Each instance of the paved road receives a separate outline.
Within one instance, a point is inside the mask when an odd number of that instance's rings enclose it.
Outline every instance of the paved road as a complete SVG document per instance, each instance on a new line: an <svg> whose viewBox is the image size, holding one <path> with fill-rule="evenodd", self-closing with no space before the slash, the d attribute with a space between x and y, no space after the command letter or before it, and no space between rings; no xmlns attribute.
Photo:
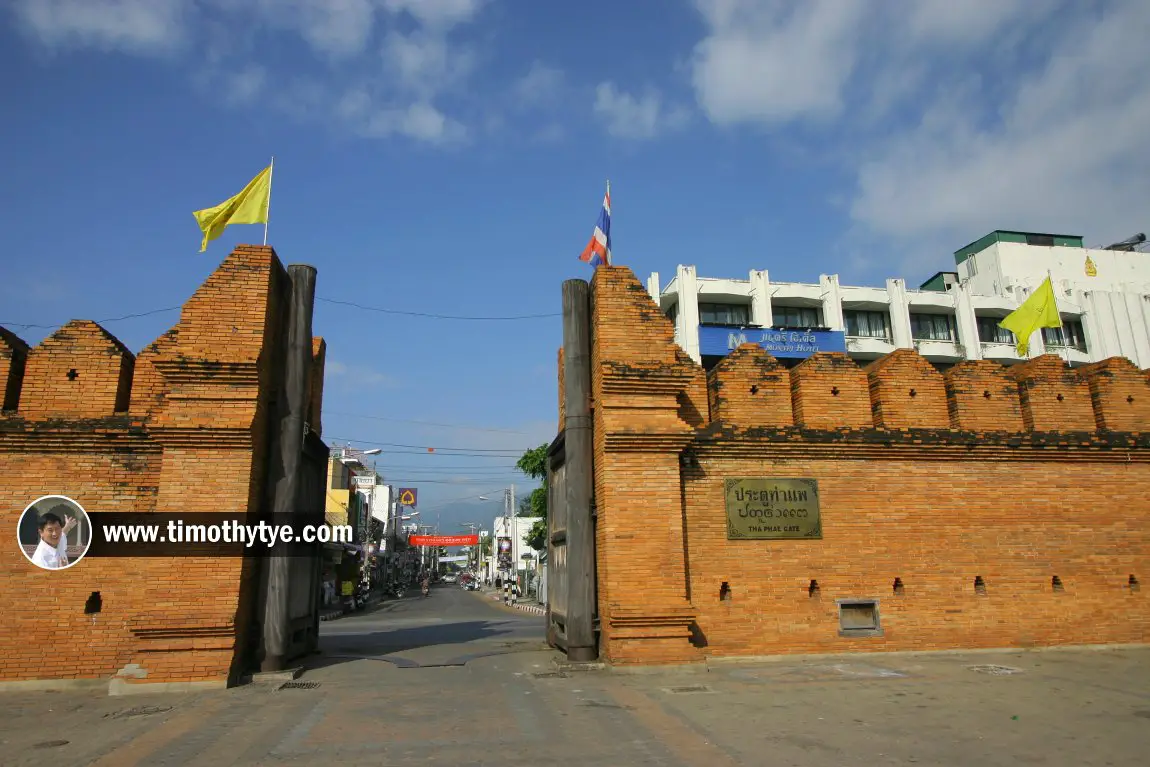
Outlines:
<svg viewBox="0 0 1150 767"><path fill-rule="evenodd" d="M501 603L447 584L434 587L428 598L423 598L417 589L410 591L405 599L386 602L379 609L321 624L321 648L326 659L340 661L371 659L386 662L401 668L459 666L477 658L528 650L545 650L543 617L505 608Z"/></svg>
<svg viewBox="0 0 1150 767"><path fill-rule="evenodd" d="M440 587L426 600L415 597L323 625L323 651L292 689L250 685L216 693L119 698L77 693L0 694L0 765L207 765L211 767L321 764L493 766L660 765L667 767L922 765L1009 767L1021 764L1144 767L1150 747L1150 648L789 659L754 665L712 664L708 670L625 674L607 671L558 672L551 651L539 650L543 621L455 587Z"/></svg>

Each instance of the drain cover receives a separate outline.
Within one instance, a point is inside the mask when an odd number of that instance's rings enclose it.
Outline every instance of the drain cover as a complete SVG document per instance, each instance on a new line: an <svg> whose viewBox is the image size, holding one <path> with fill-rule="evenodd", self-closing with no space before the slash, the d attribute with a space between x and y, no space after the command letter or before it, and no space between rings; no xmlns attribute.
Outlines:
<svg viewBox="0 0 1150 767"><path fill-rule="evenodd" d="M547 672L537 673L531 674L535 678L561 678L566 679L570 676L562 672Z"/></svg>
<svg viewBox="0 0 1150 767"><path fill-rule="evenodd" d="M287 682L276 689L282 690L289 689L314 689L320 687L320 683L313 681L293 681L291 682Z"/></svg>
<svg viewBox="0 0 1150 767"><path fill-rule="evenodd" d="M1021 669L1011 667L996 665L976 665L968 667L968 670L991 675L1010 675L1022 673Z"/></svg>
<svg viewBox="0 0 1150 767"><path fill-rule="evenodd" d="M51 740L38 743L33 746L33 748L39 749L63 746L69 744L69 740Z"/></svg>
<svg viewBox="0 0 1150 767"><path fill-rule="evenodd" d="M710 693L714 691L706 686L696 685L698 686L684 686L665 688L665 691L670 693L677 694L704 693Z"/></svg>

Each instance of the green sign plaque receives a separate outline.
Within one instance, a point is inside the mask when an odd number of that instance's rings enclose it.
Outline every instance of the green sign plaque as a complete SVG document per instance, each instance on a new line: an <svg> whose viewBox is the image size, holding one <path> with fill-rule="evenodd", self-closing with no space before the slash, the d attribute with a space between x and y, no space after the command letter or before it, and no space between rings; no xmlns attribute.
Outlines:
<svg viewBox="0 0 1150 767"><path fill-rule="evenodd" d="M822 539L817 479L734 478L725 480L725 503L727 515L728 539Z"/></svg>

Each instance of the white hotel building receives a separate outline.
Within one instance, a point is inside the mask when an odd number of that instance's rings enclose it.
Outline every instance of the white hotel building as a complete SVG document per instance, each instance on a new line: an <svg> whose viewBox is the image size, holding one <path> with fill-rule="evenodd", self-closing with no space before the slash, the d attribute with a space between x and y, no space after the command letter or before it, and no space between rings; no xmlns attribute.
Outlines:
<svg viewBox="0 0 1150 767"><path fill-rule="evenodd" d="M672 281L661 289L658 272L649 277L647 290L674 324L676 342L708 370L741 342L757 343L790 367L816 351L843 351L862 364L901 348L914 348L941 371L964 359L990 359L1009 365L1021 362L1012 333L998 327L998 322L1021 304L1050 274L1063 324L1062 329L1045 329L1030 340L1029 357L1054 352L1074 366L1125 355L1141 369L1150 368L1150 253L1143 251L1145 235L1102 249L1085 248L1081 237L997 230L955 252L956 272L938 272L915 290L898 278L887 279L884 287L841 286L837 275L820 275L818 283L771 282L767 270L750 270L748 279L700 278L692 266L679 266Z"/></svg>

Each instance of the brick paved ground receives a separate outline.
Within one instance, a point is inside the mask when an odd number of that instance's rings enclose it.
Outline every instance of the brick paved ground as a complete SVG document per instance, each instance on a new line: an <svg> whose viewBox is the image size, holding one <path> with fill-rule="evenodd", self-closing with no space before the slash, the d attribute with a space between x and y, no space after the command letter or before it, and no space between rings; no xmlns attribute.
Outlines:
<svg viewBox="0 0 1150 767"><path fill-rule="evenodd" d="M542 620L451 587L436 589L428 600L411 598L323 625L325 652L298 681L319 683L315 688L285 689L252 685L218 693L111 698L93 693L7 693L0 695L0 763L7 765L241 765L318 764L562 766L591 764L726 767L730 765L1015 765L1019 764L1144 765L1150 744L1150 649L1093 650L791 659L751 665L713 665L700 672L649 670L639 673L558 670L553 653L541 650Z"/></svg>

